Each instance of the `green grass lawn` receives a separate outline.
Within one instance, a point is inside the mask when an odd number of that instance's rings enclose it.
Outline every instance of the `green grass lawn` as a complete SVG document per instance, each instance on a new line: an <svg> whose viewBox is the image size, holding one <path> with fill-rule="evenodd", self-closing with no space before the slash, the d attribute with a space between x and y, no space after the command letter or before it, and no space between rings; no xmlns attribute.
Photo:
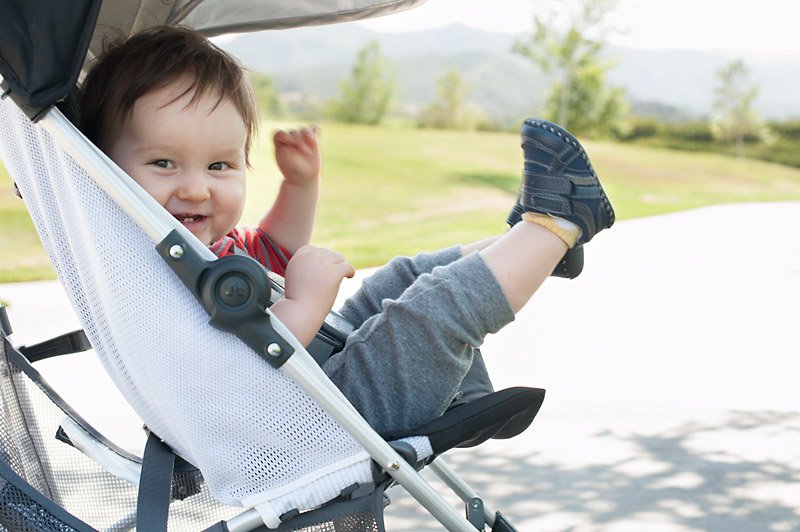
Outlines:
<svg viewBox="0 0 800 532"><path fill-rule="evenodd" d="M7 282L26 281L55 278L55 274L36 234L33 224L23 203L15 194L13 185L4 167L0 161L0 234L2 238L0 246L0 282Z"/></svg>
<svg viewBox="0 0 800 532"><path fill-rule="evenodd" d="M504 219L515 198L522 162L517 134L446 131L322 124L321 139L323 150L323 194L314 242L340 251L359 268L382 264L396 254L411 254L460 242L464 243L504 231ZM749 201L800 200L800 170L753 160L740 160L722 155L682 152L640 146L586 141L585 146L620 219L653 215L720 203ZM0 167L0 224L4 245L0 247L0 283L54 277L22 204L14 195L11 181ZM260 144L254 147L252 172L248 182L248 198L243 223L255 224L272 202L280 177L272 159L271 130L288 124L265 124Z"/></svg>

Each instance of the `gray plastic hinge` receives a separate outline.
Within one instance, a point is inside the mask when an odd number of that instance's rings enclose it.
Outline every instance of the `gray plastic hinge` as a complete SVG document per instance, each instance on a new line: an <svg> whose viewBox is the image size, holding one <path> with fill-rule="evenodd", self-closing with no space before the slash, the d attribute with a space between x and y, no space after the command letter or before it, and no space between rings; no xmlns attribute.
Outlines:
<svg viewBox="0 0 800 532"><path fill-rule="evenodd" d="M476 496L469 499L466 503L466 516L468 521L478 530L482 532L485 530L485 518L484 505L482 499Z"/></svg>

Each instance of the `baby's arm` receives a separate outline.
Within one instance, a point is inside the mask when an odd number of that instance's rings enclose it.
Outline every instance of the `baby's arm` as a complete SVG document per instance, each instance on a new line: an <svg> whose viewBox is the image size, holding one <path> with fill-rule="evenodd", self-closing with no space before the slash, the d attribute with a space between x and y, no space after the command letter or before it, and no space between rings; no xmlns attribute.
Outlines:
<svg viewBox="0 0 800 532"><path fill-rule="evenodd" d="M294 253L310 241L315 221L320 189L321 156L315 128L298 130L277 132L274 137L275 153L276 162L284 178L274 204L260 222L259 227L281 246Z"/></svg>
<svg viewBox="0 0 800 532"><path fill-rule="evenodd" d="M334 304L341 282L345 277L350 278L355 274L354 266L346 262L341 254L322 247L307 245L299 249L287 265L285 279L285 298L274 303L270 308L275 315L294 335L305 347L311 342Z"/></svg>

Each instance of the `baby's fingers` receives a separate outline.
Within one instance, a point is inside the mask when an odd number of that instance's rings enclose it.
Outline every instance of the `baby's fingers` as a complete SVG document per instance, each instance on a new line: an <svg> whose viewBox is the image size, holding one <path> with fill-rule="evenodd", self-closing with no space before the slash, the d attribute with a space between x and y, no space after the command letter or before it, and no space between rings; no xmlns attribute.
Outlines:
<svg viewBox="0 0 800 532"><path fill-rule="evenodd" d="M291 145L295 143L290 133L284 130L279 130L275 132L273 139L275 144L282 144Z"/></svg>
<svg viewBox="0 0 800 532"><path fill-rule="evenodd" d="M305 142L310 145L316 145L318 141L318 134L319 130L317 125L312 125L311 129L308 127L303 128L300 132Z"/></svg>
<svg viewBox="0 0 800 532"><path fill-rule="evenodd" d="M353 265L348 262L342 262L340 266L341 268L342 274L344 278L352 279L355 274L355 269Z"/></svg>
<svg viewBox="0 0 800 532"><path fill-rule="evenodd" d="M341 253L323 248L319 248L323 251L338 275L342 277L351 278L355 275L355 269L353 265L346 261L344 257Z"/></svg>
<svg viewBox="0 0 800 532"><path fill-rule="evenodd" d="M288 131L280 130L274 134L274 141L276 145L281 144L292 147L306 154L312 154L313 150L317 146L316 129L302 128L304 129Z"/></svg>
<svg viewBox="0 0 800 532"><path fill-rule="evenodd" d="M289 147L304 153L310 153L301 133L295 130L289 131L280 130L275 133L273 138L276 150L281 146Z"/></svg>
<svg viewBox="0 0 800 532"><path fill-rule="evenodd" d="M316 129L304 128L298 131L294 131L293 134L296 134L298 148L307 154L311 155L318 148L318 144L316 132Z"/></svg>

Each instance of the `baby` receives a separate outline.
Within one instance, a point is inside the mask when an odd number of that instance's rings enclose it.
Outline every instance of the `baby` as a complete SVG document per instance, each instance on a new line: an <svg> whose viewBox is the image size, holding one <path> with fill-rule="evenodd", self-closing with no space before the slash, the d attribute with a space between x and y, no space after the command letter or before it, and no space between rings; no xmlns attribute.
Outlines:
<svg viewBox="0 0 800 532"><path fill-rule="evenodd" d="M340 253L310 244L320 192L321 157L316 128L277 132L274 137L275 157L283 178L278 195L256 228L238 226L245 202L245 180L252 140L257 131L258 116L248 79L238 63L199 34L185 28L157 27L115 45L100 56L84 82L78 104L82 131L204 244L220 255L243 251L285 278L285 298L273 304L270 311L306 346L313 339L333 305L342 279L354 276L354 269ZM570 133L549 122L528 119L521 130L525 165L519 197L510 217L512 226L506 233L477 242L410 257L397 257L368 278L339 312L356 327L343 348L322 364L323 370L378 432L409 430L441 415L466 388L492 389L476 350L486 336L509 324L572 247L582 245L614 222L614 212L582 147Z"/></svg>

